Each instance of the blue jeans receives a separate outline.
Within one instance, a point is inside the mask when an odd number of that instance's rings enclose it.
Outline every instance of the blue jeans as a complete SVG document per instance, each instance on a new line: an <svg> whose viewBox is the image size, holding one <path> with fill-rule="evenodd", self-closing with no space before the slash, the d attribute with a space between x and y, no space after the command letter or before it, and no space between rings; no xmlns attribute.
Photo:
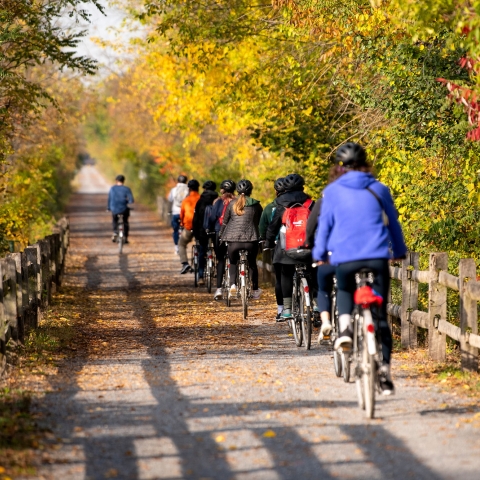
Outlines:
<svg viewBox="0 0 480 480"><path fill-rule="evenodd" d="M317 304L320 312L326 311L330 313L331 305L331 301L330 297L333 287L333 277L337 267L329 264L324 264L317 267L317 277L318 285Z"/></svg>
<svg viewBox="0 0 480 480"><path fill-rule="evenodd" d="M180 220L180 216L179 214L175 214L173 215L172 216L171 225L173 229L173 235L174 245L178 245L179 238Z"/></svg>

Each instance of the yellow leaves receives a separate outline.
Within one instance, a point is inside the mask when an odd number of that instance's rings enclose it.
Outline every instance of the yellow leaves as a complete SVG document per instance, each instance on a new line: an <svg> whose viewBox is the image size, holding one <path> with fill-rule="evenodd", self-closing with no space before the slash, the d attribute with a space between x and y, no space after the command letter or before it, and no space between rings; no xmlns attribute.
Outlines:
<svg viewBox="0 0 480 480"><path fill-rule="evenodd" d="M272 430L268 429L270 430L265 431L262 436L266 438L272 438L276 437L276 433Z"/></svg>
<svg viewBox="0 0 480 480"><path fill-rule="evenodd" d="M303 114L306 116L310 116L312 112L313 108L313 106L310 106L310 107L302 111L302 115Z"/></svg>
<svg viewBox="0 0 480 480"><path fill-rule="evenodd" d="M225 440L225 436L223 435L217 435L215 438L215 442L219 443L223 443Z"/></svg>

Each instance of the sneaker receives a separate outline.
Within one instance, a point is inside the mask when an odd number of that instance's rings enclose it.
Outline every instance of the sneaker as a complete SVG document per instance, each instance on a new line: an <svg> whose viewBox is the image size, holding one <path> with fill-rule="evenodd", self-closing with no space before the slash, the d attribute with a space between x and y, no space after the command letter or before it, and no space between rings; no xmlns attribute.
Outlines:
<svg viewBox="0 0 480 480"><path fill-rule="evenodd" d="M230 296L236 296L237 294L237 288L235 284L231 285L230 289L229 293L230 291Z"/></svg>
<svg viewBox="0 0 480 480"><path fill-rule="evenodd" d="M203 286L205 285L205 281L203 277L199 277L198 281L198 285Z"/></svg>
<svg viewBox="0 0 480 480"><path fill-rule="evenodd" d="M115 232L112 236L112 242L115 243L117 242L117 235Z"/></svg>
<svg viewBox="0 0 480 480"><path fill-rule="evenodd" d="M285 322L287 320L293 318L293 316L290 309L284 309L282 312L281 317Z"/></svg>
<svg viewBox="0 0 480 480"><path fill-rule="evenodd" d="M179 249L178 245L175 245L175 249L174 250L175 254L179 255L177 254L179 254Z"/></svg>
<svg viewBox="0 0 480 480"><path fill-rule="evenodd" d="M217 288L214 295L214 300L218 300L222 299L223 294L222 293L222 288Z"/></svg>
<svg viewBox="0 0 480 480"><path fill-rule="evenodd" d="M180 272L180 274L185 274L191 271L193 271L188 263L185 263L185 265L184 263Z"/></svg>
<svg viewBox="0 0 480 480"><path fill-rule="evenodd" d="M252 292L252 299L256 300L260 299L262 292L263 291L259 288L260 289L254 290Z"/></svg>
<svg viewBox="0 0 480 480"><path fill-rule="evenodd" d="M389 365L383 365L378 372L378 377L380 388L382 395L389 396L394 394L395 390L394 385L390 377L390 372Z"/></svg>
<svg viewBox="0 0 480 480"><path fill-rule="evenodd" d="M287 321L287 319L282 317L282 312L280 313L278 313L276 317L276 322L278 322L278 323Z"/></svg>
<svg viewBox="0 0 480 480"><path fill-rule="evenodd" d="M324 320L321 326L321 330L320 334L322 338L326 337L330 337L330 335L332 328L331 322L328 320Z"/></svg>
<svg viewBox="0 0 480 480"><path fill-rule="evenodd" d="M346 350L350 350L352 346L353 342L353 334L351 330L347 329L348 330L344 330L336 340L334 345L334 349L337 350L341 349Z"/></svg>

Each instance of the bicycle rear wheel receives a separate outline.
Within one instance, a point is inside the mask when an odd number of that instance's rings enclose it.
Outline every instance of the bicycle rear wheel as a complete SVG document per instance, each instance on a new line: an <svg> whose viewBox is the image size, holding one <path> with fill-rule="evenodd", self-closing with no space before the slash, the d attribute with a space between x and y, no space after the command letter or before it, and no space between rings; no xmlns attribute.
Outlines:
<svg viewBox="0 0 480 480"><path fill-rule="evenodd" d="M120 231L118 237L118 253L121 254L122 254L124 242L123 231Z"/></svg>
<svg viewBox="0 0 480 480"><path fill-rule="evenodd" d="M194 274L194 287L198 287L198 250L196 245L192 246L192 258Z"/></svg>
<svg viewBox="0 0 480 480"><path fill-rule="evenodd" d="M248 314L248 266L243 263L240 263L239 267L240 293L242 304L242 311L244 320L247 318Z"/></svg>
<svg viewBox="0 0 480 480"><path fill-rule="evenodd" d="M211 293L212 283L212 264L211 253L212 252L208 251L207 256L207 263L204 274L206 278L206 285L208 293Z"/></svg>
<svg viewBox="0 0 480 480"><path fill-rule="evenodd" d="M373 355L369 354L366 343L364 343L363 348L363 387L365 403L365 413L367 418L371 419L374 417L375 405L376 365L375 360Z"/></svg>
<svg viewBox="0 0 480 480"><path fill-rule="evenodd" d="M343 375L344 383L349 383L350 379L350 353L348 352L341 352L342 376Z"/></svg>
<svg viewBox="0 0 480 480"><path fill-rule="evenodd" d="M302 291L300 298L300 317L301 321L302 333L304 341L304 346L308 351L311 347L312 323L312 316L311 307L307 303L307 298L308 292Z"/></svg>
<svg viewBox="0 0 480 480"><path fill-rule="evenodd" d="M294 293L292 297L292 311L293 317L291 321L292 325L293 334L296 346L301 348L303 341L303 333L301 323L301 318L299 312L299 299L296 294L296 289L294 286Z"/></svg>

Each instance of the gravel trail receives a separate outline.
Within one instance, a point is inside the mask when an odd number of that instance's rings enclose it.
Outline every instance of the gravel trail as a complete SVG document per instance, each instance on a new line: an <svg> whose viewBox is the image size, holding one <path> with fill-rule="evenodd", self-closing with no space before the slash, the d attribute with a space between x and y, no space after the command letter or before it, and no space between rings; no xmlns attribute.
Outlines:
<svg viewBox="0 0 480 480"><path fill-rule="evenodd" d="M334 376L330 349L316 346L309 352L296 348L284 325L275 325L273 296L270 291L253 307L249 320L242 321L239 305L229 309L213 300L204 288L194 289L192 275L179 275L179 258L174 254L170 229L161 226L155 214L138 205L131 217L131 242L120 257L110 239L110 216L105 211L106 195L79 193L72 198L70 212L72 239L64 287L73 290L84 313L76 324L77 335L70 358L63 363L51 383L53 392L35 406L52 432L51 449L44 454L39 477L57 479L205 479L269 480L306 479L478 479L480 462L479 410L469 402L407 378L398 360L394 365L397 394L391 398L378 400L377 419L368 422L356 405L355 384L345 384ZM97 175L89 166L88 181Z"/></svg>

